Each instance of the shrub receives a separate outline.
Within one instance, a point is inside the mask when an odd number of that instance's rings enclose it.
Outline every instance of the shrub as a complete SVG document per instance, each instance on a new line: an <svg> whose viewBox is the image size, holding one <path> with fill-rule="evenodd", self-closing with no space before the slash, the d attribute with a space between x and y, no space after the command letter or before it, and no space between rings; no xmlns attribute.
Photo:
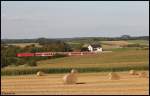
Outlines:
<svg viewBox="0 0 150 96"><path fill-rule="evenodd" d="M83 47L82 49L81 47L81 52L85 51L89 51L89 49L85 47Z"/></svg>
<svg viewBox="0 0 150 96"><path fill-rule="evenodd" d="M30 66L37 66L37 62L35 60L31 60L27 62L27 65Z"/></svg>
<svg viewBox="0 0 150 96"><path fill-rule="evenodd" d="M57 58L66 57L68 55L62 54L56 54L52 57L50 58Z"/></svg>

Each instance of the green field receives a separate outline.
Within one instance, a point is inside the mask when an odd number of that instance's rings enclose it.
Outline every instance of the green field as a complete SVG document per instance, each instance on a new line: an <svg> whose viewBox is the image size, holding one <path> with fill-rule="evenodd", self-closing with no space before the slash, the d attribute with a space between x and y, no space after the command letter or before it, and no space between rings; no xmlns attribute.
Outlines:
<svg viewBox="0 0 150 96"><path fill-rule="evenodd" d="M67 57L54 59L46 60L38 62L38 66L45 67L110 67L110 65L113 66L134 66L141 64L148 63L148 51L146 50L127 50L125 51L114 51L110 53L100 53L96 55L86 56L79 56Z"/></svg>
<svg viewBox="0 0 150 96"><path fill-rule="evenodd" d="M121 41L99 41L101 44L104 50L109 50L120 47L122 45L133 44L148 45L149 45L149 41L145 40L125 40L127 41L123 40L119 40ZM73 42L69 41L65 43L69 44L72 48L73 46L73 49L79 49L82 45L83 44L87 44L91 42L90 40L86 41L88 40L78 40L76 41L71 41ZM21 47L25 47L30 45L34 45L33 44L37 47L42 47L37 43L16 43L12 44L7 44L10 45L15 45Z"/></svg>
<svg viewBox="0 0 150 96"><path fill-rule="evenodd" d="M16 75L35 74L40 70L45 72L48 73L64 73L69 72L69 70L73 68L77 68L80 72L95 72L114 71L126 71L131 69L140 70L149 70L149 50L147 49L129 48L122 48L119 46L130 44L135 44L137 43L143 45L148 45L149 42L145 40L129 40L125 41L123 40L121 41L98 41L102 44L103 50L110 50L113 52L105 53L100 53L96 55L86 56L78 56L66 57L51 59L40 61L37 62L37 66L35 67L31 67L22 65L18 66L9 66L5 68L2 68L1 75ZM83 43L83 41L74 41L72 42L67 42L74 48L75 48L79 49ZM23 47L34 43L27 43L25 44L17 44L17 46Z"/></svg>
<svg viewBox="0 0 150 96"><path fill-rule="evenodd" d="M149 41L147 40L126 40L130 43L135 43L143 45L149 45Z"/></svg>
<svg viewBox="0 0 150 96"><path fill-rule="evenodd" d="M103 50L111 50L117 48L119 48L124 45L133 44L148 45L149 45L149 41L145 40L119 40L117 41L98 41L102 46ZM86 44L87 42L87 44L91 41L82 40L78 41L80 40L77 41L67 42L68 44L75 48L79 48L78 47L82 45L80 44Z"/></svg>
<svg viewBox="0 0 150 96"><path fill-rule="evenodd" d="M114 50L113 52L105 53L101 53L96 55L86 56L79 56L65 57L61 58L51 59L40 61L38 62L38 66L36 67L27 67L23 66L13 67L7 67L0 72L2 72L1 75L16 75L30 74L34 74L38 71L41 70L48 73L63 73L67 72L72 68L77 68L82 72L88 72L107 71L113 71L111 70L119 71L123 71L132 69L139 70L148 70L149 62L149 50L143 50L127 49L121 50Z"/></svg>
<svg viewBox="0 0 150 96"><path fill-rule="evenodd" d="M27 46L34 45L37 47L43 47L37 43L14 43L12 44L7 44L10 45L14 45L19 47L23 47L22 48Z"/></svg>

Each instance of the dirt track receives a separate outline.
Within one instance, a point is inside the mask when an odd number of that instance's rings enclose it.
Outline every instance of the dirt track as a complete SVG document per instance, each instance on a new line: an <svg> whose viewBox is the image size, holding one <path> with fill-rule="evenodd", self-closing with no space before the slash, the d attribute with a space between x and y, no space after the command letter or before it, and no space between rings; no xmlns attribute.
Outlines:
<svg viewBox="0 0 150 96"><path fill-rule="evenodd" d="M52 95L73 94L78 94L76 95L82 94L86 95L87 94L91 95L98 94L96 95L112 94L116 94L122 95L120 94L129 95L148 95L149 93L149 78L139 78L136 74L135 76L131 75L130 75L126 72L121 72L118 74L122 77L121 78L120 80L109 80L107 74L109 73L85 73L79 74L79 78L78 83L80 84L70 85L64 85L62 82L62 76L63 78L64 74L51 74L44 76L39 77L31 75L29 76L12 76L2 77L1 82L1 90L2 94L21 94L40 94L44 95L49 94L49 95L54 94Z"/></svg>

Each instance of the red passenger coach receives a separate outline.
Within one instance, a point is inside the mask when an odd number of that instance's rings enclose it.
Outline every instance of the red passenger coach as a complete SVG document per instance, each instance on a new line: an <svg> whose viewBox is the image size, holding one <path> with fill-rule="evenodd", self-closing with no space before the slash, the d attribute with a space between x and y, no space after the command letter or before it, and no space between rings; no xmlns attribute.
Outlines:
<svg viewBox="0 0 150 96"><path fill-rule="evenodd" d="M52 56L56 54L52 52L38 52L34 54L36 55L34 56Z"/></svg>
<svg viewBox="0 0 150 96"><path fill-rule="evenodd" d="M49 56L47 57L53 56L57 54L61 54L71 56L75 56L88 55L93 55L97 53L91 52L37 52L35 53L19 53L18 52L17 57L25 57L38 56Z"/></svg>
<svg viewBox="0 0 150 96"><path fill-rule="evenodd" d="M34 56L34 53L19 53L18 52L17 57L29 57Z"/></svg>

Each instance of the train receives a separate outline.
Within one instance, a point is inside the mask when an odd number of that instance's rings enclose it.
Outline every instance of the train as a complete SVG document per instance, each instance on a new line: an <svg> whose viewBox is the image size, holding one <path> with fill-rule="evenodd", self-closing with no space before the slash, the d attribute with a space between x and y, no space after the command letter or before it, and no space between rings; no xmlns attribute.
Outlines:
<svg viewBox="0 0 150 96"><path fill-rule="evenodd" d="M53 56L57 54L65 55L70 56L75 56L88 55L92 55L97 53L93 52L36 52L34 53L17 53L16 56L19 57L27 57L40 56Z"/></svg>

